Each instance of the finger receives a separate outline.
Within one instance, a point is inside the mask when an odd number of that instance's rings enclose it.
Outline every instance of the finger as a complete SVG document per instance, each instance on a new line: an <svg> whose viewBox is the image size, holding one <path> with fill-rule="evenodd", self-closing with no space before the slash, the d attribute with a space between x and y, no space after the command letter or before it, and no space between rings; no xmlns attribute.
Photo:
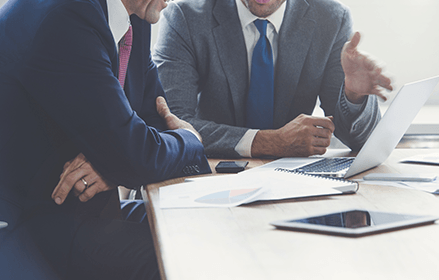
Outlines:
<svg viewBox="0 0 439 280"><path fill-rule="evenodd" d="M69 166L71 166L71 165L74 160L69 160L71 161L66 162L63 167L63 171L60 175L60 179L65 175L63 174L67 174L65 173L70 171Z"/></svg>
<svg viewBox="0 0 439 280"><path fill-rule="evenodd" d="M388 90L392 91L393 89L392 85L391 84L391 79L383 75L379 75L376 79L376 84Z"/></svg>
<svg viewBox="0 0 439 280"><path fill-rule="evenodd" d="M93 184L88 177L89 176L85 176L77 181L74 186L72 190L75 196L78 196L82 193L89 187Z"/></svg>
<svg viewBox="0 0 439 280"><path fill-rule="evenodd" d="M319 127L327 129L328 129L332 134L335 129L335 127L331 119L324 117L325 118L319 117L313 117L313 124L315 127Z"/></svg>
<svg viewBox="0 0 439 280"><path fill-rule="evenodd" d="M353 51L358 45L360 41L361 37L360 33L359 32L355 32L353 36L351 38L349 42L347 42L346 47L346 51Z"/></svg>
<svg viewBox="0 0 439 280"><path fill-rule="evenodd" d="M82 174L86 174L78 180L75 184L74 188L75 196L79 196L81 194L88 188L95 184L96 182L101 181L102 181L102 179L99 174L88 161L87 163L82 166Z"/></svg>
<svg viewBox="0 0 439 280"><path fill-rule="evenodd" d="M181 124L180 119L175 116L175 115L171 113L169 107L168 107L165 99L161 96L157 97L156 102L157 110L159 114L165 121L168 128L169 129L176 129L180 128Z"/></svg>
<svg viewBox="0 0 439 280"><path fill-rule="evenodd" d="M326 153L327 149L324 147L313 147L313 154L311 155L322 155Z"/></svg>
<svg viewBox="0 0 439 280"><path fill-rule="evenodd" d="M88 188L81 194L78 197L81 202L86 202L91 199L97 194L101 192L107 191L113 188L109 186L104 182L105 181L99 180L96 182Z"/></svg>
<svg viewBox="0 0 439 280"><path fill-rule="evenodd" d="M384 100L382 101L387 101L387 97L379 90L377 89L373 89L371 93L372 94L377 96L381 98L382 99Z"/></svg>
<svg viewBox="0 0 439 280"><path fill-rule="evenodd" d="M77 172L72 172L64 175L59 182L55 188L52 194L52 199L59 205L63 203L70 192L75 186L75 185L78 181L79 180L86 175L82 169L77 169Z"/></svg>
<svg viewBox="0 0 439 280"><path fill-rule="evenodd" d="M70 165L71 165L72 161L69 161L65 163L63 167L63 170L67 169Z"/></svg>
<svg viewBox="0 0 439 280"><path fill-rule="evenodd" d="M171 113L166 101L163 96L158 96L156 100L156 105L157 111L162 118L164 118L168 117Z"/></svg>
<svg viewBox="0 0 439 280"><path fill-rule="evenodd" d="M314 137L312 145L314 147L325 147L325 148L329 146L330 144L330 138L324 138L318 137Z"/></svg>
<svg viewBox="0 0 439 280"><path fill-rule="evenodd" d="M98 183L96 183L94 184L88 188L83 192L78 197L81 202L86 202L91 199L99 192L98 190L99 186Z"/></svg>
<svg viewBox="0 0 439 280"><path fill-rule="evenodd" d="M332 132L328 129L319 127L315 127L317 128L313 131L313 136L324 139L330 139L332 135Z"/></svg>
<svg viewBox="0 0 439 280"><path fill-rule="evenodd" d="M84 155L81 153L72 160L65 163L63 173L67 174L81 167L84 163L88 162Z"/></svg>

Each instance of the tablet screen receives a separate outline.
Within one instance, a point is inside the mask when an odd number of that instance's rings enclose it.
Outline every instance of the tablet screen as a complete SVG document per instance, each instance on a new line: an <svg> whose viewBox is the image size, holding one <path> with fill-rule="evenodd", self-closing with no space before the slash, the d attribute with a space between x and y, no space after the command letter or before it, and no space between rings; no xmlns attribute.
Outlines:
<svg viewBox="0 0 439 280"><path fill-rule="evenodd" d="M438 219L439 217L410 215L406 214L381 212L354 209L345 211L325 214L325 215L306 217L297 219L278 221L270 224L282 229L289 229L303 231L307 231L331 234L353 236L358 236L395 229L431 223Z"/></svg>
<svg viewBox="0 0 439 280"><path fill-rule="evenodd" d="M294 220L291 221L294 222L309 224L314 224L327 226L347 228L352 228L367 227L371 226L370 212L362 210L350 210L350 211L334 213L326 215ZM388 219L379 220L379 223L384 223ZM392 219L396 219L393 216Z"/></svg>

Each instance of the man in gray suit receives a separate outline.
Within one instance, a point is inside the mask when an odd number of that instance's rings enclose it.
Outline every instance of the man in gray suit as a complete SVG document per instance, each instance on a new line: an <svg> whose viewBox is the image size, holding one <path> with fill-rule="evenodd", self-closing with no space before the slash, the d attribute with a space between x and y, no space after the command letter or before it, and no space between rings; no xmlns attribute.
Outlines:
<svg viewBox="0 0 439 280"><path fill-rule="evenodd" d="M353 150L360 149L379 120L380 112L377 103L377 95L385 99L380 91L384 88L391 90L390 79L381 74L381 69L356 49L361 36L357 33L348 41L352 34L351 16L347 7L333 0L181 0L170 3L164 11L153 59L157 64L161 81L168 97L171 110L179 117L191 123L201 134L207 155L211 157L222 157L307 156L325 153L333 134ZM269 119L270 127L251 125L249 119L259 112L249 114L250 90L268 85L265 81L255 85L263 75L253 79L252 72L260 71L252 67L253 55L263 35L270 52L266 57L272 57L272 96L267 106L272 112L261 117ZM326 117L311 116L318 96ZM256 25L256 19L268 20L264 36Z"/></svg>

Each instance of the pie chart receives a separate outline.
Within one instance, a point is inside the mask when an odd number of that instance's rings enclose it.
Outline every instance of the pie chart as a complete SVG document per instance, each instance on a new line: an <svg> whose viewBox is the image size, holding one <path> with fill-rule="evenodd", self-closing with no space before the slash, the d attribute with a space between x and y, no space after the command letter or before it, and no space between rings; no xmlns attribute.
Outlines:
<svg viewBox="0 0 439 280"><path fill-rule="evenodd" d="M194 200L196 202L203 203L220 205L221 204L230 204L239 202L244 200L248 198L253 195L261 189L259 188L253 188L249 189L241 189L221 191L200 197Z"/></svg>

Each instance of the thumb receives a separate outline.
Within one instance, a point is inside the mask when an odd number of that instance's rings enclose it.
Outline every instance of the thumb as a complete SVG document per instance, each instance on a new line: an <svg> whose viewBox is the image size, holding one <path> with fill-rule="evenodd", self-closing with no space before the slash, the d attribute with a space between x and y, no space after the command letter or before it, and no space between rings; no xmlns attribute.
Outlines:
<svg viewBox="0 0 439 280"><path fill-rule="evenodd" d="M360 41L361 37L360 33L359 32L355 32L353 36L352 36L350 40L347 44L346 49L348 51L355 49L358 45Z"/></svg>
<svg viewBox="0 0 439 280"><path fill-rule="evenodd" d="M158 114L163 118L165 118L169 115L171 114L170 111L169 107L167 105L166 101L163 96L158 96L156 99L156 106Z"/></svg>

